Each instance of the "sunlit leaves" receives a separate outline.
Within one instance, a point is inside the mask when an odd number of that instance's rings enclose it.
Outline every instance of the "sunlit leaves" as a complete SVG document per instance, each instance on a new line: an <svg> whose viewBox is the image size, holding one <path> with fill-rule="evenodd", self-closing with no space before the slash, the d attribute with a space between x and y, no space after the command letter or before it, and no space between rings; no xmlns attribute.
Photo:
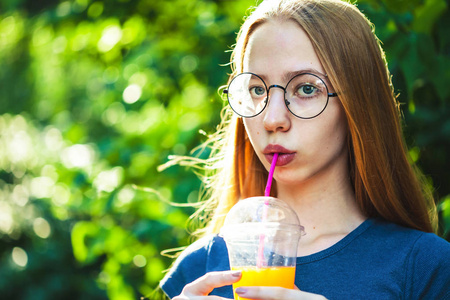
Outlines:
<svg viewBox="0 0 450 300"><path fill-rule="evenodd" d="M1 2L0 31L0 215L0 239L6 246L1 250L0 287L11 286L5 297L20 299L62 299L68 296L81 299L134 299L151 294L171 262L159 252L187 244L186 222L193 209L176 207L169 203L191 203L197 201L200 182L192 172L178 165L159 173L156 167L166 162L170 154L186 155L206 138L198 132L213 132L219 120L219 112L224 104L217 91L227 80L230 49L248 7L255 5L255 0L227 1L195 1L185 0L163 1L139 0L104 1L100 0ZM410 150L411 159L439 178L448 178L442 165L446 160L450 130L447 104L450 93L449 62L448 8L443 0L409 1L361 1L361 6L373 21L386 49L396 88L411 111L406 113L409 135L418 145ZM440 207L446 225L450 208L447 199ZM449 194L448 185L440 183L442 194Z"/></svg>
<svg viewBox="0 0 450 300"><path fill-rule="evenodd" d="M24 34L24 20L22 16L18 14L13 14L3 18L0 22L0 55L0 59L4 58L5 56L13 54L14 46L20 41Z"/></svg>
<svg viewBox="0 0 450 300"><path fill-rule="evenodd" d="M450 232L450 195L447 195L440 204L439 209L442 214L442 221L444 224L443 229L444 227L444 231L443 234L447 234L447 236Z"/></svg>
<svg viewBox="0 0 450 300"><path fill-rule="evenodd" d="M16 265L20 267L24 267L27 265L28 261L28 257L26 251L19 247L14 247L11 254L12 258L12 259Z"/></svg>
<svg viewBox="0 0 450 300"><path fill-rule="evenodd" d="M422 33L430 34L438 19L442 15L447 8L448 10L448 5L445 0L428 0L423 2L424 4L415 8L414 13L415 17L412 26L413 30L417 32Z"/></svg>

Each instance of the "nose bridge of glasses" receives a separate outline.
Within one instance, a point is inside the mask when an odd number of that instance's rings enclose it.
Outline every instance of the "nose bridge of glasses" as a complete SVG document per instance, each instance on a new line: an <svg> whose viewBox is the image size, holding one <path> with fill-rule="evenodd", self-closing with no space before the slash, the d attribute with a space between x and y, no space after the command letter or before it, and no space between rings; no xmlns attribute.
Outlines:
<svg viewBox="0 0 450 300"><path fill-rule="evenodd" d="M275 84L270 86L267 89L267 96L266 101L269 101L269 97L272 98L278 93L272 93L269 91L273 88L277 88L282 90L279 95L280 95L282 101L285 102L286 105L290 105L289 104L286 99L286 92L287 92L286 88L280 85Z"/></svg>
<svg viewBox="0 0 450 300"><path fill-rule="evenodd" d="M272 94L270 92L271 89L274 88L278 88L282 90L283 92L283 100L285 100L285 98L286 88L280 85L275 84L270 86L267 89L267 101L268 99Z"/></svg>
<svg viewBox="0 0 450 300"><path fill-rule="evenodd" d="M275 84L273 85L272 85L267 88L268 94L269 94L271 89L274 88L278 88L283 90L285 94L286 90L286 88L280 85Z"/></svg>

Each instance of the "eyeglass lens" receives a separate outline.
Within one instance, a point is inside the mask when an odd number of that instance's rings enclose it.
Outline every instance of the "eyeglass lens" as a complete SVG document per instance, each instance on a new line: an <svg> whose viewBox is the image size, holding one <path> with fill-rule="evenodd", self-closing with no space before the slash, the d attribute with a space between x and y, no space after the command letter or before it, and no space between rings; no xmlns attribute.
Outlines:
<svg viewBox="0 0 450 300"><path fill-rule="evenodd" d="M305 73L293 77L288 83L285 89L285 102L288 109L296 116L302 118L312 118L320 114L325 108L328 102L328 93L327 86L321 78L313 74ZM268 99L268 88L262 79L256 75L251 73L242 73L233 78L229 85L228 92L228 100L231 107L238 115L245 117L253 117L261 113L267 105Z"/></svg>

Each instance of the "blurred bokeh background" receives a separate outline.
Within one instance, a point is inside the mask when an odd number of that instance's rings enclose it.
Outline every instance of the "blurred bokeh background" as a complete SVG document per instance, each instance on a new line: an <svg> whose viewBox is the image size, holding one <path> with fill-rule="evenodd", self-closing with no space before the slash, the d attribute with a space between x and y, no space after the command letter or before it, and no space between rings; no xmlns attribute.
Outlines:
<svg viewBox="0 0 450 300"><path fill-rule="evenodd" d="M0 296L5 299L138 299L143 296L152 299L156 287L172 260L160 254L162 250L180 247L189 243L186 221L193 209L174 206L166 202L191 203L197 200L200 181L192 171L178 165L159 173L156 167L167 162L169 155L189 155L190 151L206 139L205 135L213 132L219 121L219 113L224 104L217 89L227 81L229 55L238 29L254 0L227 1L223 0L175 0L167 1L145 0L0 0ZM444 0L359 0L359 6L375 25L376 32L383 43L404 116L406 136L412 158L423 170L434 189L441 217L441 236L450 239L450 20L449 3Z"/></svg>

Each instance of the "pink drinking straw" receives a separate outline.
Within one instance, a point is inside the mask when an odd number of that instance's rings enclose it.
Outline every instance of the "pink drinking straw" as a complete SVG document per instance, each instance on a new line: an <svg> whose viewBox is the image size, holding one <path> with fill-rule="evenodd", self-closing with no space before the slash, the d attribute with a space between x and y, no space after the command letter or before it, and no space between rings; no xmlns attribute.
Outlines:
<svg viewBox="0 0 450 300"><path fill-rule="evenodd" d="M274 154L269 172L268 177L267 183L264 196L269 198L272 184L274 170L277 162L278 157L279 153L274 153ZM263 267L264 261L264 243L265 235L261 233L260 237L258 250L257 267L259 268ZM265 222L267 218L268 199L266 197L264 205L262 218L261 222Z"/></svg>
<svg viewBox="0 0 450 300"><path fill-rule="evenodd" d="M274 171L278 157L279 154L278 153L274 153L274 154L269 172L268 177L267 183L264 196L269 197L272 184L273 176ZM266 205L268 205L268 201L266 199L265 204Z"/></svg>

